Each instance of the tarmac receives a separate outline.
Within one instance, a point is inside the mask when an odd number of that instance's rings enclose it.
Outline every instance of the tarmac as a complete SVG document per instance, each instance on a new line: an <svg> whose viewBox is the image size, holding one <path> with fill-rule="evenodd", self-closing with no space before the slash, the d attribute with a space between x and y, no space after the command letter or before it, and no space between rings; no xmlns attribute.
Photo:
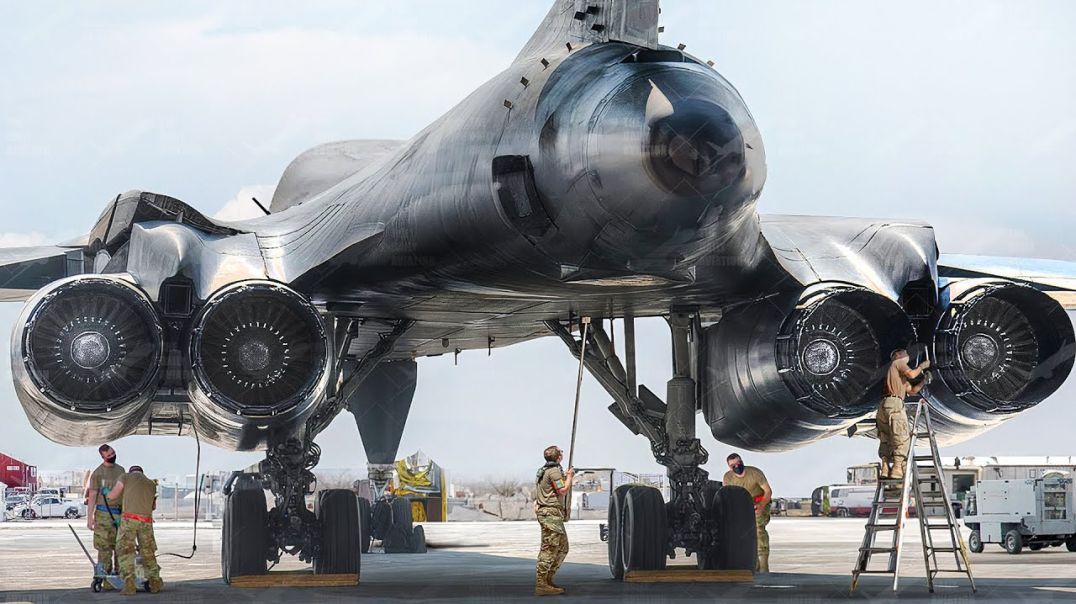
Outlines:
<svg viewBox="0 0 1076 604"><path fill-rule="evenodd" d="M220 524L199 523L197 552L190 561L170 556L164 552L191 553L192 524L159 521L156 531L165 592L155 596L141 592L131 599L114 593L90 593L91 567L63 520L38 520L0 523L0 601L5 602L327 602L350 601L494 602L531 600L533 596L534 568L539 532L535 522L425 524L429 553L387 555L375 551L362 557L361 583L358 587L313 589L305 588L238 589L227 586L220 580ZM973 595L964 575L947 575L936 582L936 594L928 593L917 526L913 521L907 530L899 590L892 591L892 577L865 575L855 593L849 594L850 574L863 533L864 519L776 518L770 523L772 574L757 575L754 584L637 584L612 581L607 567L606 544L600 541L597 520L569 522L570 553L556 580L569 591L554 601L652 602L718 599L755 602L892 601L970 602L983 600L1005 602L1076 601L1076 555L1061 547L1009 556L998 544L987 544L985 552L971 556L978 591ZM89 548L92 541L84 520L74 524ZM305 568L299 561L286 557L277 570ZM680 556L669 564L694 564L694 560Z"/></svg>

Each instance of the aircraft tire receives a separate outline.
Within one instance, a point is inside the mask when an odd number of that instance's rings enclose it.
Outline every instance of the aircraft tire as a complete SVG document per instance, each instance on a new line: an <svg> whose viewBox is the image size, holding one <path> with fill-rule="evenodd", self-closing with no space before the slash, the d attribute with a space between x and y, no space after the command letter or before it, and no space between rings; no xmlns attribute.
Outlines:
<svg viewBox="0 0 1076 604"><path fill-rule="evenodd" d="M427 553L427 545L423 526L419 525L414 527L413 531L412 542L413 547L412 550L415 553Z"/></svg>
<svg viewBox="0 0 1076 604"><path fill-rule="evenodd" d="M230 584L232 577L262 575L266 573L268 542L268 515L264 492L259 489L236 489L226 499L223 522L221 559L222 575L225 582Z"/></svg>
<svg viewBox="0 0 1076 604"><path fill-rule="evenodd" d="M387 527L383 530L382 541L385 553L389 554L400 553L412 553L414 549L414 528L410 500L404 497L397 497L388 504L391 514Z"/></svg>
<svg viewBox="0 0 1076 604"><path fill-rule="evenodd" d="M625 572L623 558L622 544L623 536L623 513L626 495L633 485L621 485L615 489L610 499L607 515L607 537L608 559L609 566L612 577L617 580L622 580Z"/></svg>
<svg viewBox="0 0 1076 604"><path fill-rule="evenodd" d="M622 549L625 572L635 570L660 570L665 568L667 559L667 516L664 501L660 491L652 487L636 485L627 491L624 508Z"/></svg>
<svg viewBox="0 0 1076 604"><path fill-rule="evenodd" d="M757 535L755 522L754 501L750 493L741 487L733 486L722 486L714 496L714 507L718 529L718 545L716 555L716 568L724 570L754 570L757 564Z"/></svg>
<svg viewBox="0 0 1076 604"><path fill-rule="evenodd" d="M411 504L410 500L404 497L398 497L393 499L391 504L392 514L392 527L406 533L411 533L413 529L413 524Z"/></svg>
<svg viewBox="0 0 1076 604"><path fill-rule="evenodd" d="M717 493L722 486L722 482L710 480L702 487L701 494L705 513L716 525L720 525L720 503L717 499ZM701 570L718 570L719 557L719 547L710 547L695 552L697 568Z"/></svg>
<svg viewBox="0 0 1076 604"><path fill-rule="evenodd" d="M373 520L372 509L370 501L363 497L357 497L357 504L358 512L360 523L360 536L359 540L361 554L369 553L372 536L372 526Z"/></svg>
<svg viewBox="0 0 1076 604"><path fill-rule="evenodd" d="M360 569L360 522L358 510L358 503L353 491L346 489L330 489L321 492L317 502L317 513L321 526L321 546L320 553L314 561L314 574L358 574Z"/></svg>

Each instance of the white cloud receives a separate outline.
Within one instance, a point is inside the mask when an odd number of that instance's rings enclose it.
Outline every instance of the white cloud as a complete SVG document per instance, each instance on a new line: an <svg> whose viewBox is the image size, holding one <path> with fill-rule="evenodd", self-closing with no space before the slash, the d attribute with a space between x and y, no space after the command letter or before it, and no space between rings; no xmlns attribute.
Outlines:
<svg viewBox="0 0 1076 604"><path fill-rule="evenodd" d="M263 211L253 202L252 198L256 198L264 206L268 208L275 191L275 185L248 185L241 188L235 197L224 203L220 209L212 215L214 219L225 221L235 221L254 218L264 215Z"/></svg>
<svg viewBox="0 0 1076 604"><path fill-rule="evenodd" d="M46 245L54 242L49 240L49 238L43 234L38 232L29 232L25 233L15 232L0 232L0 248L27 247Z"/></svg>

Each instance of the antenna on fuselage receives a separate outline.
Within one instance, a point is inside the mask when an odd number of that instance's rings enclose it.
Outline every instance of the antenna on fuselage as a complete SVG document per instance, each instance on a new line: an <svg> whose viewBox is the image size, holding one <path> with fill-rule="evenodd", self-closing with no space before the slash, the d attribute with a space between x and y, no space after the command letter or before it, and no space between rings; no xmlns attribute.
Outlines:
<svg viewBox="0 0 1076 604"><path fill-rule="evenodd" d="M252 201L268 216L271 212L260 203L256 198L252 196Z"/></svg>

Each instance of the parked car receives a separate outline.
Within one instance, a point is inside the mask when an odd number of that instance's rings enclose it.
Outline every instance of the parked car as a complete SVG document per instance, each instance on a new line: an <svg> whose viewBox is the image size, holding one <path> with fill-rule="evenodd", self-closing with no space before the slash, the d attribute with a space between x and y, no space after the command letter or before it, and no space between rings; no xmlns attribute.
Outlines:
<svg viewBox="0 0 1076 604"><path fill-rule="evenodd" d="M85 516L86 508L84 504L77 501L63 500L56 496L36 496L30 502L13 511L24 519L47 518L67 518L71 519Z"/></svg>
<svg viewBox="0 0 1076 604"><path fill-rule="evenodd" d="M5 511L11 511L18 507L26 504L28 500L27 496L21 495L12 495L5 498Z"/></svg>

